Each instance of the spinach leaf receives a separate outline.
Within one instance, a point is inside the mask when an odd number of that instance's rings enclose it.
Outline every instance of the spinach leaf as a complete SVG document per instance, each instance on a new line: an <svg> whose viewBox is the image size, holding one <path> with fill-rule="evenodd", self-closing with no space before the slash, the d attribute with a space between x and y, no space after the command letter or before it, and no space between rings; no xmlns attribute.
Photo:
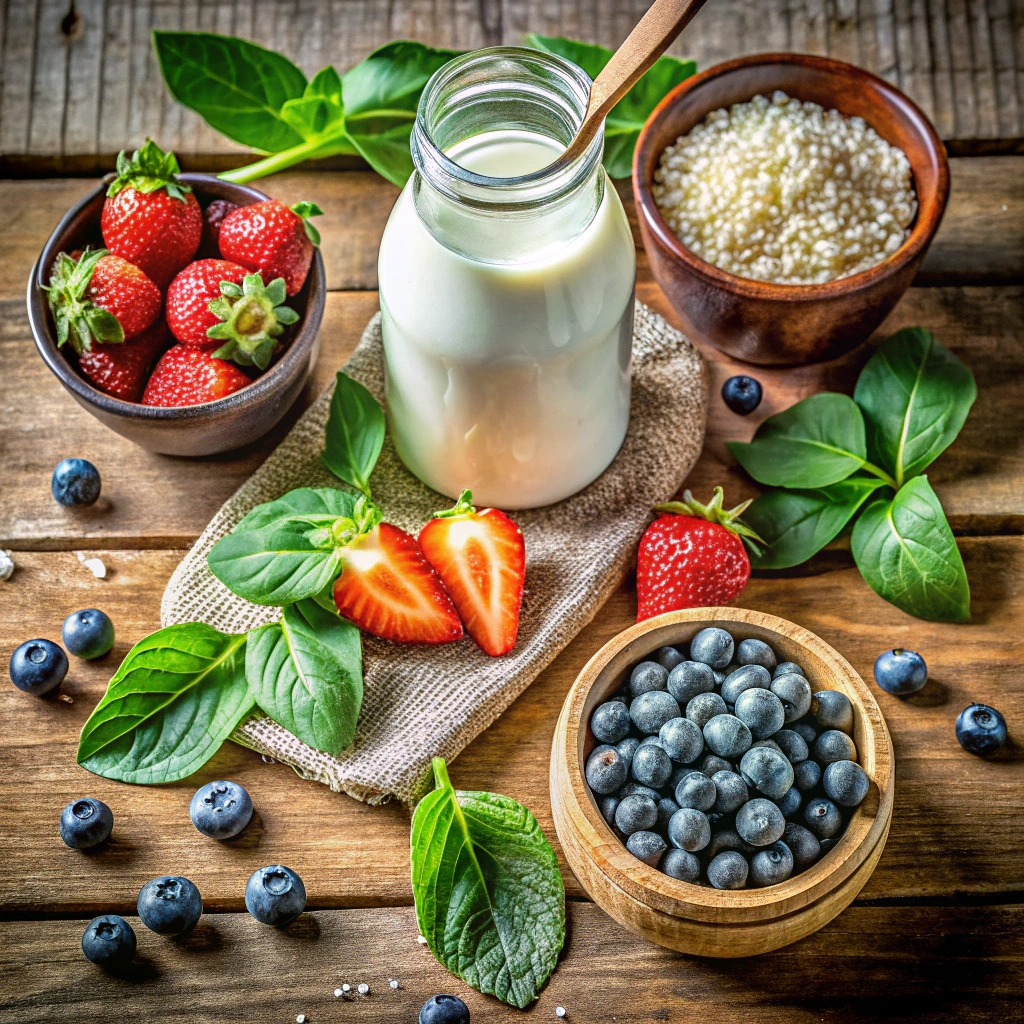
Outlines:
<svg viewBox="0 0 1024 1024"><path fill-rule="evenodd" d="M245 635L226 635L202 623L189 623L163 628L134 645L111 680L105 694L83 727L77 757L78 763L94 774L129 783L166 783L187 777L205 764L254 705L246 683L244 657Z"/></svg>
<svg viewBox="0 0 1024 1024"><path fill-rule="evenodd" d="M353 740L362 699L361 641L358 628L323 608L313 600L304 600L284 608L281 621L251 631L248 636L245 664L249 688L258 706L274 720L310 746L333 755L340 754Z"/></svg>
<svg viewBox="0 0 1024 1024"><path fill-rule="evenodd" d="M924 471L958 435L976 398L977 390L972 373L958 358L937 342L929 331L919 327L902 329L886 340L865 366L857 382L854 398L866 416L868 449L871 458L892 473L898 485Z"/></svg>
<svg viewBox="0 0 1024 1024"><path fill-rule="evenodd" d="M339 370L326 427L326 445L322 455L323 462L331 472L369 497L370 493L369 479L380 453L385 434L385 418L381 406L365 387Z"/></svg>
<svg viewBox="0 0 1024 1024"><path fill-rule="evenodd" d="M902 487L892 499L878 499L867 508L854 526L851 541L854 558L865 580L882 597L911 615L932 621L963 621L970 617L970 591L961 556L941 506L926 476L916 476Z"/></svg>
<svg viewBox="0 0 1024 1024"><path fill-rule="evenodd" d="M859 408L849 396L825 391L809 397L764 421L750 443L730 442L728 446L743 468L758 482L771 486L798 488L824 487L844 479L866 465L866 446L864 420Z"/></svg>
<svg viewBox="0 0 1024 1024"><path fill-rule="evenodd" d="M751 552L751 564L757 569L778 569L798 565L810 558L839 534L873 493L883 486L883 482L875 477L855 475L827 487L793 491L778 489L767 492L757 497L744 513L744 521L769 545L764 552Z"/></svg>
<svg viewBox="0 0 1024 1024"><path fill-rule="evenodd" d="M697 67L694 61L662 56L612 110L606 120L604 166L612 178L628 178L631 174L634 149L641 130L649 115L665 95L683 81L695 74ZM562 38L528 34L527 45L564 57L581 67L593 80L613 55L612 49Z"/></svg>
<svg viewBox="0 0 1024 1024"><path fill-rule="evenodd" d="M483 792L458 792L451 786L443 760L435 757L433 766L437 788L419 803L413 817L411 837L412 884L419 927L436 959L470 986L521 1009L533 1001L553 971L565 939L565 894L555 854L530 811L509 797Z"/></svg>

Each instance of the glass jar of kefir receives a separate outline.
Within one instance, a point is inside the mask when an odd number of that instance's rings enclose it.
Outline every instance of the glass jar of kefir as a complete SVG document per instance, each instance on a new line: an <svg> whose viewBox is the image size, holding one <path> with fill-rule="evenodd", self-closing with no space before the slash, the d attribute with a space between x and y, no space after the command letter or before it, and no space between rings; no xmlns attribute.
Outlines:
<svg viewBox="0 0 1024 1024"><path fill-rule="evenodd" d="M603 133L565 170L551 166L574 136L586 109L590 80L582 70L556 56L525 48L494 48L460 56L438 71L422 93L412 139L414 172L391 213L379 251L379 280L389 426L398 454L413 473L432 488L453 498L471 488L475 503L512 510L547 505L574 494L602 474L622 444L628 424L635 259L634 245L623 207L602 166Z"/></svg>

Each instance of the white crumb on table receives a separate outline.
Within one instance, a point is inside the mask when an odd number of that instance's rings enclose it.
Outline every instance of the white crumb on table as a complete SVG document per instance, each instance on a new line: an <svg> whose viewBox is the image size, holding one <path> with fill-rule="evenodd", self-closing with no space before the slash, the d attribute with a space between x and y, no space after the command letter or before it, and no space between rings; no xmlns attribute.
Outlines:
<svg viewBox="0 0 1024 1024"><path fill-rule="evenodd" d="M107 569L102 559L98 557L87 557L85 553L80 551L74 553L82 565L92 573L95 578L102 579L106 578L107 574Z"/></svg>
<svg viewBox="0 0 1024 1024"><path fill-rule="evenodd" d="M11 556L12 552L9 550L0 550L0 580L6 581L10 579L15 570L15 564Z"/></svg>

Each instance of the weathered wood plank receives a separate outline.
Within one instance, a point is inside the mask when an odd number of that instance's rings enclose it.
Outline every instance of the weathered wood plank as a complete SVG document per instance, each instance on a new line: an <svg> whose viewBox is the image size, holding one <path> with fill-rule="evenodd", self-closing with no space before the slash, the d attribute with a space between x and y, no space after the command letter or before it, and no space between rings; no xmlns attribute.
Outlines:
<svg viewBox="0 0 1024 1024"><path fill-rule="evenodd" d="M159 596L182 552L103 551L109 578L97 582L71 553L15 553L19 570L3 588L0 606L0 665L20 641L41 635L57 638L64 617L79 607L101 606L114 620L118 635L115 653L98 663L74 662L62 689L75 703L29 697L7 684L0 687L0 720L8 724L0 756L6 798L0 802L0 863L17 864L17 871L0 874L0 903L8 913L89 913L102 908L129 910L142 883L160 872L183 871L194 877L211 909L240 909L244 879L259 865L279 860L300 871L319 907L409 903L407 814L395 805L373 809L296 777L284 766L267 766L254 754L228 743L204 770L185 782L157 788L127 786L94 777L74 765L78 731L105 688L106 680L131 645L158 625ZM907 702L877 692L894 741L897 767L896 803L888 846L863 898L922 897L1019 892L1024 886L1019 803L1024 776L1021 756L1024 692L1007 684L1024 660L1024 538L970 538L961 542L974 596L974 620L964 627L923 623L898 612L871 592L851 567L794 579L754 579L737 603L799 622L832 643L867 680L876 654L893 646L913 646L928 659L933 681ZM507 793L529 806L553 841L547 781L551 734L568 686L596 650L633 620L636 600L631 584L619 590L591 623L502 717L464 751L451 768L456 786ZM218 844L199 837L187 817L188 802L198 784L227 776L250 789L260 821L234 842ZM115 814L115 835L107 848L88 857L63 847L56 832L60 809L86 793L106 800ZM955 715L974 699L1002 709L1014 740L1004 755L987 762L963 753L952 735ZM577 882L565 871L570 894L581 895Z"/></svg>

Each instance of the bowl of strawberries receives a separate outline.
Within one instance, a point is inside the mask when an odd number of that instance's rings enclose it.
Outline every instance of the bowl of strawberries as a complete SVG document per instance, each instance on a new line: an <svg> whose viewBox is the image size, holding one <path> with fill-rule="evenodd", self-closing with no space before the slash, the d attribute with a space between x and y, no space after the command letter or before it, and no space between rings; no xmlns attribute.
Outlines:
<svg viewBox="0 0 1024 1024"><path fill-rule="evenodd" d="M50 236L31 273L27 298L30 326L41 357L75 400L111 429L148 449L172 455L203 456L235 449L264 436L284 415L301 392L317 359L326 288L318 234L308 218L321 212L312 202L286 206L251 187L225 182L212 175L179 173L176 159L149 141L131 156L121 153L116 171L67 213Z"/></svg>

